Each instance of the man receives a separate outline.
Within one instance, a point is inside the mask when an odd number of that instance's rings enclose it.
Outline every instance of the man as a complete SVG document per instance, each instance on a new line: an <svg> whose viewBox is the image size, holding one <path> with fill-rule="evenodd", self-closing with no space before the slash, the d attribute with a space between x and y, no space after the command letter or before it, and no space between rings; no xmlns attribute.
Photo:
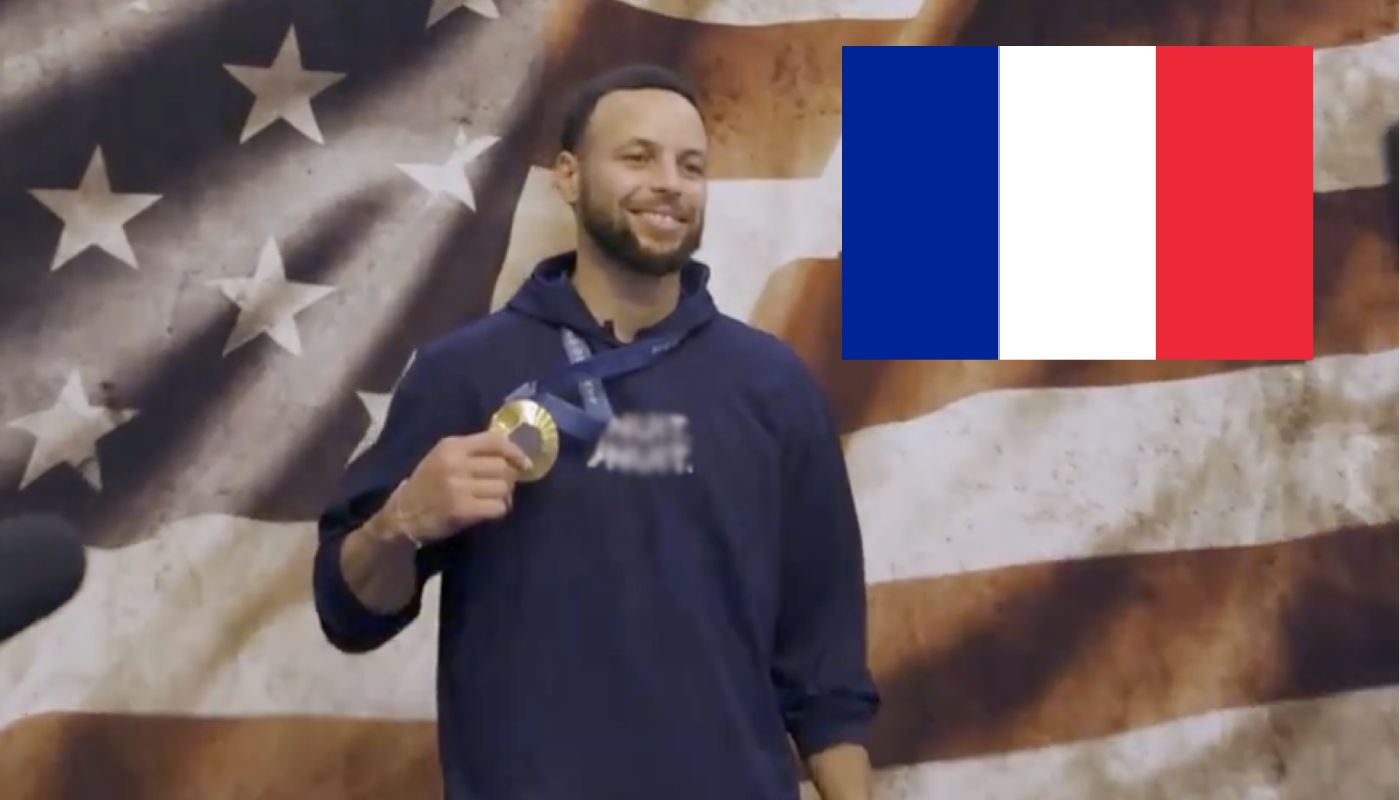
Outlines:
<svg viewBox="0 0 1400 800"><path fill-rule="evenodd" d="M453 800L790 800L798 797L797 749L824 800L868 800L871 773L863 739L879 702L866 666L866 613L861 540L839 441L822 394L793 352L781 341L717 312L706 287L708 268L691 257L702 241L708 137L692 88L666 70L642 65L611 72L584 86L566 117L554 184L578 220L578 250L544 260L505 308L422 347L395 395L380 439L348 469L341 497L322 517L314 580L316 605L326 637L348 653L378 648L417 617L424 581L441 573L438 693L439 745L446 796ZM643 363L579 389L577 372L554 397L534 383L571 364L639 347L646 346ZM536 395L555 413L557 451L545 445L551 426L539 421L518 442L490 423L499 408Z"/></svg>

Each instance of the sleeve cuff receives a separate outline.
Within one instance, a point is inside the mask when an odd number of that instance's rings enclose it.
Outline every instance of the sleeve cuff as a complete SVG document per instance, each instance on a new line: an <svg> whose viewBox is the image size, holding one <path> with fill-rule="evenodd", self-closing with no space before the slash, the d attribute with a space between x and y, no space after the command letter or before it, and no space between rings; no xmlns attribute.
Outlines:
<svg viewBox="0 0 1400 800"><path fill-rule="evenodd" d="M318 556L318 602L322 605L324 626L333 643L344 650L354 652L369 650L383 643L409 624L420 612L421 595L416 595L406 608L392 614L381 614L365 606L349 587L340 566L340 554L346 537L342 536L320 549Z"/></svg>
<svg viewBox="0 0 1400 800"><path fill-rule="evenodd" d="M849 721L808 725L792 733L793 739L799 754L804 760L832 747L843 744L868 745L869 724L866 720Z"/></svg>
<svg viewBox="0 0 1400 800"><path fill-rule="evenodd" d="M831 697L814 702L804 715L791 726L790 733L800 756L804 759L829 748L841 744L867 745L871 724L879 706L878 696L872 693L851 696Z"/></svg>

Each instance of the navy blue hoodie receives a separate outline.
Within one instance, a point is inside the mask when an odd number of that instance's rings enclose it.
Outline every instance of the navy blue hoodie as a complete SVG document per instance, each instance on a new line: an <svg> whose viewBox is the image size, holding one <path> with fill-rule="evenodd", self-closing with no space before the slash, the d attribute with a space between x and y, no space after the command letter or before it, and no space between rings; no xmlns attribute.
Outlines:
<svg viewBox="0 0 1400 800"><path fill-rule="evenodd" d="M422 347L395 395L379 440L348 468L339 498L322 515L314 575L315 602L324 633L335 646L350 653L372 650L390 639L419 615L423 581L442 575L437 688L439 744L446 798L461 800L795 800L799 778L787 735L804 757L841 742L862 742L879 701L866 666L866 607L860 534L838 436L823 395L795 354L780 340L718 312L706 288L708 268L693 260L682 273L683 294L675 312L638 336L684 333L682 344L645 369L606 382L615 415L668 414L689 439L689 454L657 471L628 470L626 458L595 458L593 447L569 443L546 479L518 486L510 514L418 551L419 595L399 614L379 616L356 601L338 566L344 536L368 519L440 438L480 431L512 389L568 363L559 327L571 327L597 352L622 344L591 316L570 282L573 253L542 261L507 307Z"/></svg>

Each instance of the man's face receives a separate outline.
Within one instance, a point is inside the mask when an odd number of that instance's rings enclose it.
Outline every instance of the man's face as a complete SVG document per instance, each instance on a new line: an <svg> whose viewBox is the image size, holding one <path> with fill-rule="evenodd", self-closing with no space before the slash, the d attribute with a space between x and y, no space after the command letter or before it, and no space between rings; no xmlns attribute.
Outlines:
<svg viewBox="0 0 1400 800"><path fill-rule="evenodd" d="M573 174L575 210L581 226L602 251L624 268L657 277L678 271L699 247L703 235L706 192L707 135L700 115L683 96L656 88L612 92L599 100L583 138Z"/></svg>

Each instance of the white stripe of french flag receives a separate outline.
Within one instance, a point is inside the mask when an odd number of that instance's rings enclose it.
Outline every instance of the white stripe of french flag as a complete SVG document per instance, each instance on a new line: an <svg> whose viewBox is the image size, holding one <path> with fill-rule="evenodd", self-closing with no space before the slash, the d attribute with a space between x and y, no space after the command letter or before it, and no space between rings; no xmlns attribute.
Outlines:
<svg viewBox="0 0 1400 800"><path fill-rule="evenodd" d="M1298 47L847 47L843 48L843 357L854 359L1307 359L1312 357L1312 50Z"/></svg>

